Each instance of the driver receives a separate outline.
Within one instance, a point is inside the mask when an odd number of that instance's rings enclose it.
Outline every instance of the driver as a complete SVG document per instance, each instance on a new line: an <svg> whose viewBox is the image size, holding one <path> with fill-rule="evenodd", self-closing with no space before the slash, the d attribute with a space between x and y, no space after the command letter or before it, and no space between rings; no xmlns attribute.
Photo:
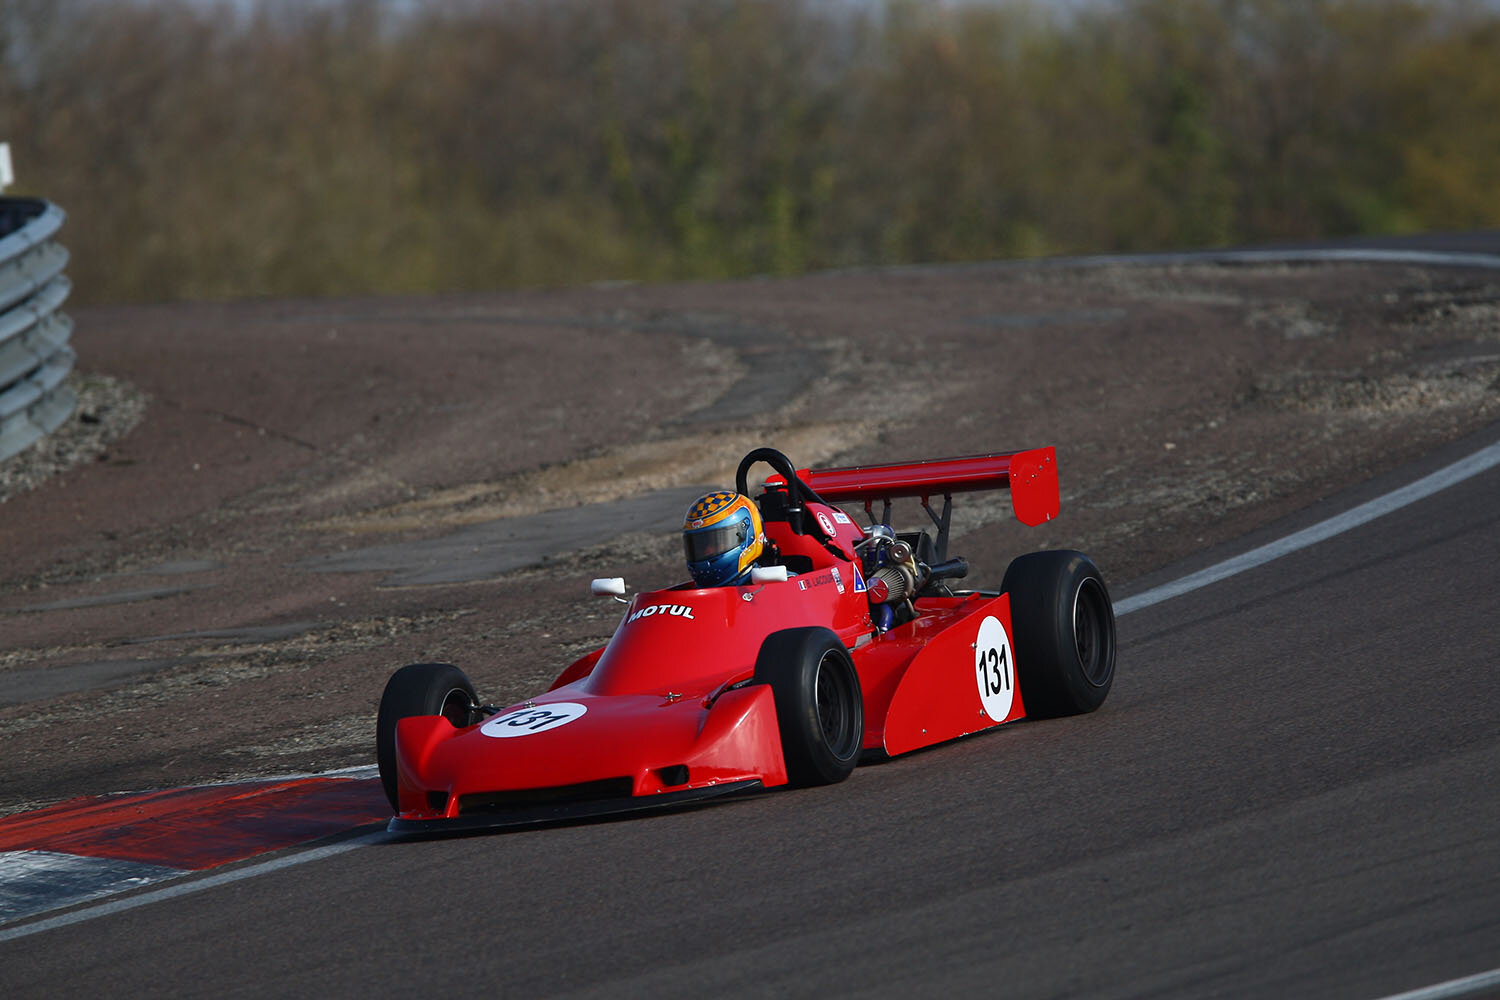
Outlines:
<svg viewBox="0 0 1500 1000"><path fill-rule="evenodd" d="M748 579L751 568L767 547L762 518L755 504L750 498L736 492L720 490L708 493L693 503L687 512L683 528L683 537L688 569L699 588L744 584Z"/></svg>

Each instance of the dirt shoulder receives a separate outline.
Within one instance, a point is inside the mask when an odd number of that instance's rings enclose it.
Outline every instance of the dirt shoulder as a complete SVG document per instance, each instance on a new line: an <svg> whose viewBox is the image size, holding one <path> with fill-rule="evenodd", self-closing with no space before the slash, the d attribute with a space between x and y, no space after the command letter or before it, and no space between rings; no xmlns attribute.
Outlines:
<svg viewBox="0 0 1500 1000"><path fill-rule="evenodd" d="M0 744L9 762L0 813L83 794L369 762L378 694L392 668L417 659L458 661L495 702L530 693L611 632L615 613L585 596L590 576L624 574L636 588L679 579L676 496L694 486L726 483L747 448L770 443L803 464L893 461L1056 444L1064 513L1042 529L1017 525L1002 494L962 502L954 551L969 558L974 581L998 581L1013 554L1058 545L1088 550L1116 583L1252 529L1500 418L1500 273L1391 264L1004 266L834 274L799 279L411 299L316 301L77 310L76 346L95 401L65 433L87 463L15 484L0 509Z"/></svg>

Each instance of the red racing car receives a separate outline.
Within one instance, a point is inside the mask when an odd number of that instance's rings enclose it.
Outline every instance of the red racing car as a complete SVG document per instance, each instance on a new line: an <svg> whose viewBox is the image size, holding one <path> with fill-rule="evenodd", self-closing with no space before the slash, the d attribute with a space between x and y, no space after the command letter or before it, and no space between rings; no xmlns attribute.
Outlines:
<svg viewBox="0 0 1500 1000"><path fill-rule="evenodd" d="M860 758L896 755L1020 719L1093 711L1107 697L1114 675L1115 621L1105 581L1087 556L1073 551L1034 552L1011 561L999 590L953 590L968 565L946 554L954 493L1008 488L1016 517L1032 526L1056 517L1059 501L1054 448L884 466L799 470L780 452L762 447L745 456L737 469L737 493L748 497L747 472L762 461L775 471L754 501L765 544L755 564L738 583L707 587L695 582L633 596L608 644L566 667L547 692L506 708L481 705L463 671L449 664L413 664L396 671L384 689L377 724L378 769L395 814L389 829L410 832L531 824L691 802L770 786L826 784L845 779ZM897 533L889 525L892 499L915 496L937 529ZM596 595L623 595L623 580L594 580ZM867 528L835 504L862 502ZM929 503L942 496L941 514Z"/></svg>

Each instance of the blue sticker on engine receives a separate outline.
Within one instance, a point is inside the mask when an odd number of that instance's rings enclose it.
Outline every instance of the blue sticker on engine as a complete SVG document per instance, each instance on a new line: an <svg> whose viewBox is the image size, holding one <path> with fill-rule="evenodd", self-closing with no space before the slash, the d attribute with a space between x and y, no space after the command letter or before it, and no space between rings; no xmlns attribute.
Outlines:
<svg viewBox="0 0 1500 1000"><path fill-rule="evenodd" d="M858 564L856 563L853 568L854 574L854 584L853 593L859 593L866 592L867 589L865 581L862 575Z"/></svg>

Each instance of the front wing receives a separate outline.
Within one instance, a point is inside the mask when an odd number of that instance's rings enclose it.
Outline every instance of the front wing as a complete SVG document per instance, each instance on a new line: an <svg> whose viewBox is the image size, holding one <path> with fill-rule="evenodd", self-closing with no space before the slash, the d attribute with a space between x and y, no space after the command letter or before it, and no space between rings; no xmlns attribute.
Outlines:
<svg viewBox="0 0 1500 1000"><path fill-rule="evenodd" d="M456 729L440 715L402 718L395 729L399 812L390 829L405 830L522 825L685 803L787 782L772 692L762 685L728 688L705 695L595 695L580 680L465 729Z"/></svg>
<svg viewBox="0 0 1500 1000"><path fill-rule="evenodd" d="M390 832L411 834L459 832L469 830L521 828L655 810L667 810L699 804L718 799L760 791L765 787L758 778L738 781L646 796L630 796L583 800L571 802L513 807L502 812L474 814L452 818L411 818L396 815L389 822L387 828Z"/></svg>

